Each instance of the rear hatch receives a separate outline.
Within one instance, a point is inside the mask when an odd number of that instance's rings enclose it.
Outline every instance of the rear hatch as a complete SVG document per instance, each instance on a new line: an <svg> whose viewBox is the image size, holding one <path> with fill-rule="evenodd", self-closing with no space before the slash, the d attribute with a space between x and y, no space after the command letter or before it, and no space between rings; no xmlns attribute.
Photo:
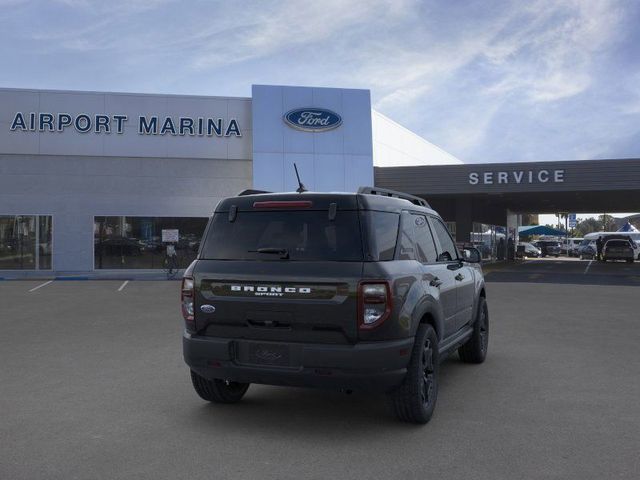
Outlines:
<svg viewBox="0 0 640 480"><path fill-rule="evenodd" d="M296 195L262 200L257 196L227 200L218 208L211 221L193 274L196 286L195 307L196 328L200 334L226 338L323 343L351 343L357 341L357 289L363 270L363 251L359 217L355 197L322 195Z"/></svg>

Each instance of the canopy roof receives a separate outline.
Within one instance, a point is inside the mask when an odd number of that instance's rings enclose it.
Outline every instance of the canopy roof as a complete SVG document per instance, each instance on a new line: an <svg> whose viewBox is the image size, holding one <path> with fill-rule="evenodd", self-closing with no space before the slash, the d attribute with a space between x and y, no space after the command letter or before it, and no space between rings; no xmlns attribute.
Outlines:
<svg viewBox="0 0 640 480"><path fill-rule="evenodd" d="M616 231L620 232L638 232L638 231L631 223L627 221L619 230Z"/></svg>
<svg viewBox="0 0 640 480"><path fill-rule="evenodd" d="M523 226L519 227L518 231L519 235L525 236L538 235L563 236L567 236L565 231L552 228L547 226L541 225L533 225L529 226Z"/></svg>

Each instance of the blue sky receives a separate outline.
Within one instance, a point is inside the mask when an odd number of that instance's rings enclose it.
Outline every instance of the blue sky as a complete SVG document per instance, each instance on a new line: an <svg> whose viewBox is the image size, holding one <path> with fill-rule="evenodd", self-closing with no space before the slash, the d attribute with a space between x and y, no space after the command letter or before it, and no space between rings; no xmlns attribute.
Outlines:
<svg viewBox="0 0 640 480"><path fill-rule="evenodd" d="M466 162L515 161L630 157L640 157L640 4L633 0L469 1L356 0L225 2L143 0L110 1L56 0L41 1L0 0L0 86L91 90L250 96L251 83L371 88L373 107Z"/></svg>

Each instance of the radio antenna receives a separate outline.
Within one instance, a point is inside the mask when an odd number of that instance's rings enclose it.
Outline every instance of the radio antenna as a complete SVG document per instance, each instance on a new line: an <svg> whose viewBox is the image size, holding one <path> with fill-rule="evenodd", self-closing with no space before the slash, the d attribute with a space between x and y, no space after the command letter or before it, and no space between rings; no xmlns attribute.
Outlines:
<svg viewBox="0 0 640 480"><path fill-rule="evenodd" d="M296 163L295 162L293 163L297 179L299 186L296 190L297 193L302 193L308 191L302 182L301 182L299 174Z"/></svg>

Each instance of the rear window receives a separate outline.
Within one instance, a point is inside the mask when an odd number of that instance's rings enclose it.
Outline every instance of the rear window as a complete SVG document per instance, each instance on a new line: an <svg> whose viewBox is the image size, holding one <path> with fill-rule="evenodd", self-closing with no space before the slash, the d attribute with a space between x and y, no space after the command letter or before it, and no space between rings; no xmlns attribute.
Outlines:
<svg viewBox="0 0 640 480"><path fill-rule="evenodd" d="M629 241L623 240L611 240L606 242L606 246L609 247L631 247Z"/></svg>
<svg viewBox="0 0 640 480"><path fill-rule="evenodd" d="M273 211L238 212L236 219L230 223L228 213L215 213L201 253L203 259L228 260L280 260L305 261L363 261L363 252L358 211L338 211L334 220L329 220L327 211L284 211Z"/></svg>

